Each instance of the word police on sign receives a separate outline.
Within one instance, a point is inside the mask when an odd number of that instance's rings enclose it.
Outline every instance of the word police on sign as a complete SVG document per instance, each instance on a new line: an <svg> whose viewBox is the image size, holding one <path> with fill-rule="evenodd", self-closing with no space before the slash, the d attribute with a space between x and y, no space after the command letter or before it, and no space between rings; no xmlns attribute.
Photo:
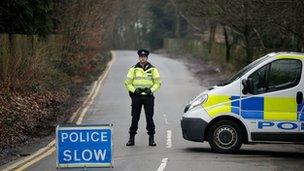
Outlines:
<svg viewBox="0 0 304 171"><path fill-rule="evenodd" d="M61 125L57 126L56 131L56 137L57 159L57 168L83 167L113 167L112 156L112 124L102 125L81 125L69 124L67 125Z"/></svg>

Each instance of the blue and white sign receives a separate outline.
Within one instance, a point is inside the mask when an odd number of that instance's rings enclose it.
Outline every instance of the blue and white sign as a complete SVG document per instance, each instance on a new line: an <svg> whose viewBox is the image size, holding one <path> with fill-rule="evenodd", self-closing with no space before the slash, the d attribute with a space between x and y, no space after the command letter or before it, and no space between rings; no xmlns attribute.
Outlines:
<svg viewBox="0 0 304 171"><path fill-rule="evenodd" d="M113 167L112 156L112 125L80 125L70 124L68 125L61 125L57 126L56 131L56 137L57 159L57 168L83 167Z"/></svg>

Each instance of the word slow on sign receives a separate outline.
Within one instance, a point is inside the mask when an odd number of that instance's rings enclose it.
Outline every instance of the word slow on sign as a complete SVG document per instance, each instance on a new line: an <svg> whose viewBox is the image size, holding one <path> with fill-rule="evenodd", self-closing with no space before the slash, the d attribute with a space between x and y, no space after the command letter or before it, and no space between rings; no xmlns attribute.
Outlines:
<svg viewBox="0 0 304 171"><path fill-rule="evenodd" d="M57 126L56 133L57 162L57 168L82 167L113 167L112 156L112 125L76 125L61 125Z"/></svg>

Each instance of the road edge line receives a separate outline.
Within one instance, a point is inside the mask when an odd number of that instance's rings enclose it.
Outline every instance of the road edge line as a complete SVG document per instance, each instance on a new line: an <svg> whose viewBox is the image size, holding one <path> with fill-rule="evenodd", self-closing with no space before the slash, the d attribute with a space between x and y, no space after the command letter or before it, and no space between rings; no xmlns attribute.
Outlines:
<svg viewBox="0 0 304 171"><path fill-rule="evenodd" d="M171 130L167 130L167 137L166 148L171 148L172 146L172 131Z"/></svg>
<svg viewBox="0 0 304 171"><path fill-rule="evenodd" d="M85 115L87 111L94 101L94 100L98 94L102 83L103 83L109 72L111 67L112 67L112 65L115 61L116 59L115 52L111 51L112 56L113 56L111 61L109 62L107 67L105 71L99 78L97 82L96 89L92 95L92 98L91 96L90 100L86 106L82 111L78 119L77 120L76 124L81 124Z"/></svg>
<svg viewBox="0 0 304 171"><path fill-rule="evenodd" d="M159 167L157 170L158 171L163 171L165 168L167 164L168 158L163 158Z"/></svg>
<svg viewBox="0 0 304 171"><path fill-rule="evenodd" d="M85 116L85 112L86 112L92 103L90 103L94 100L98 93L101 85L103 81L104 81L110 70L112 66L116 59L116 55L114 51L111 51L111 55L112 57L111 61L107 64L107 66L105 70L98 79L99 80L95 81L90 93L86 99L80 107L73 114L69 120L69 122L73 122L77 115L78 115L79 111L81 111L81 113L76 123L80 124ZM44 158L51 154L55 151L55 139L48 144L46 146L39 149L35 152L29 156L19 161L10 165L3 169L3 171L19 170L23 170L34 164ZM85 108L87 110L83 112Z"/></svg>

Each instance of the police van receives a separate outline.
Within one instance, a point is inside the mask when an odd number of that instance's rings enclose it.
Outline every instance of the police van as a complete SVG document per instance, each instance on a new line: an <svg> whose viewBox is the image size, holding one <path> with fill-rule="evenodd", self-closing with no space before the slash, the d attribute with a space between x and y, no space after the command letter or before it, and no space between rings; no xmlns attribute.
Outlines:
<svg viewBox="0 0 304 171"><path fill-rule="evenodd" d="M208 141L212 150L216 152L227 153L235 152L240 149L242 144L255 143L304 143L304 104L303 100L304 82L304 73L303 68L304 58L304 54L287 52L281 52L268 54L253 62L241 70L225 83L213 87L203 92L193 99L185 108L181 123L183 138L187 140L199 142Z"/></svg>

